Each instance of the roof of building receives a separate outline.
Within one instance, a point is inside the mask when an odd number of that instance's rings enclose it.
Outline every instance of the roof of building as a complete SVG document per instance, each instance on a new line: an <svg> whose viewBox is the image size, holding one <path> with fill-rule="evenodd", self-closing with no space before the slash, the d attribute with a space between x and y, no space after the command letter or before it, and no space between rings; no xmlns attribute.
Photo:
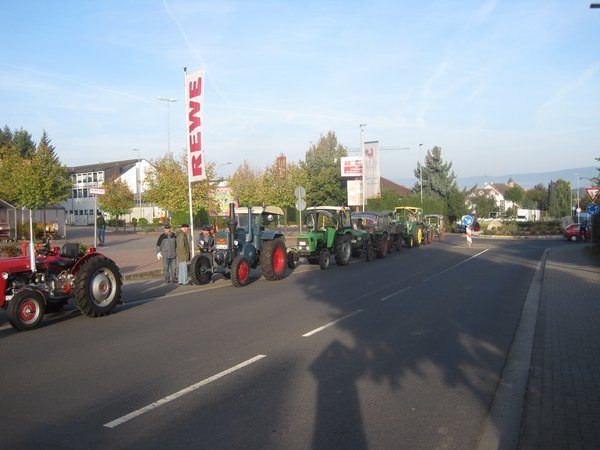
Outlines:
<svg viewBox="0 0 600 450"><path fill-rule="evenodd" d="M69 174L85 173L92 172L105 171L105 180L115 179L135 166L138 161L137 159L128 159L130 160L112 161L114 162L92 164L80 166L68 167Z"/></svg>
<svg viewBox="0 0 600 450"><path fill-rule="evenodd" d="M390 180L380 176L380 184L381 190L392 190L396 192L400 197L409 197L411 193L410 189L402 185L395 183Z"/></svg>

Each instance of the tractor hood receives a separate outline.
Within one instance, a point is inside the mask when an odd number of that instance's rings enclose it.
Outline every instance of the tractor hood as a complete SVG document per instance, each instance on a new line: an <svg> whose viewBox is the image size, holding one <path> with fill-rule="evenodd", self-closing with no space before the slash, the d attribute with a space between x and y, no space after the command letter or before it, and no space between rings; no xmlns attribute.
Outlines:
<svg viewBox="0 0 600 450"><path fill-rule="evenodd" d="M25 272L31 270L31 258L28 256L18 256L20 257L6 258L0 258L0 274L4 272L12 273Z"/></svg>

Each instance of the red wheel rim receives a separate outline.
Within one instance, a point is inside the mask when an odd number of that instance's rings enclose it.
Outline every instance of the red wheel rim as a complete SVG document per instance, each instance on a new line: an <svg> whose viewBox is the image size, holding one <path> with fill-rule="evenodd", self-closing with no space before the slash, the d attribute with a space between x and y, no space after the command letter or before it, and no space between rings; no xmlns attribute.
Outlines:
<svg viewBox="0 0 600 450"><path fill-rule="evenodd" d="M279 273L285 270L285 255L283 249L280 247L276 247L274 252L273 255L273 268L275 272Z"/></svg>
<svg viewBox="0 0 600 450"><path fill-rule="evenodd" d="M238 279L240 282L244 282L248 279L249 273L249 266L247 262L243 261L239 264L237 272Z"/></svg>
<svg viewBox="0 0 600 450"><path fill-rule="evenodd" d="M37 317L38 313L38 306L36 302L29 300L24 302L21 306L19 312L20 319L24 322L29 322L33 320Z"/></svg>

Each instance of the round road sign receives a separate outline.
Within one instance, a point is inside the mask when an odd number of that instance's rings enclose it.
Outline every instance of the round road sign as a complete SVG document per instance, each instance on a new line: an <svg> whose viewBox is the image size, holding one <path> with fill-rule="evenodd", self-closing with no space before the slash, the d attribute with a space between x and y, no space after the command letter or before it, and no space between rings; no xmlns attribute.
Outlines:
<svg viewBox="0 0 600 450"><path fill-rule="evenodd" d="M592 215L594 215L598 213L600 209L600 207L595 203L589 203L586 208L587 212Z"/></svg>
<svg viewBox="0 0 600 450"><path fill-rule="evenodd" d="M466 215L462 217L462 219L463 225L467 226L471 226L473 223L473 217L469 215Z"/></svg>
<svg viewBox="0 0 600 450"><path fill-rule="evenodd" d="M300 198L295 203L296 209L303 211L305 208L306 210L306 202L305 200Z"/></svg>
<svg viewBox="0 0 600 450"><path fill-rule="evenodd" d="M297 198L303 198L306 194L306 190L304 187L300 186L298 186L297 188L296 186L294 193Z"/></svg>

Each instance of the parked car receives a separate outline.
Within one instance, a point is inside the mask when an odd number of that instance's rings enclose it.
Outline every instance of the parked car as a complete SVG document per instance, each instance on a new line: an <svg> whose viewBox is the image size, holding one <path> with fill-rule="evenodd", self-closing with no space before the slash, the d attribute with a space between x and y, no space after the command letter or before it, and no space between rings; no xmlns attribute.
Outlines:
<svg viewBox="0 0 600 450"><path fill-rule="evenodd" d="M584 236L582 236L581 229L581 224L577 223L572 223L566 227L563 231L563 236L568 240L574 242L578 240L589 240L591 237L591 231L589 227L590 226L586 226Z"/></svg>

